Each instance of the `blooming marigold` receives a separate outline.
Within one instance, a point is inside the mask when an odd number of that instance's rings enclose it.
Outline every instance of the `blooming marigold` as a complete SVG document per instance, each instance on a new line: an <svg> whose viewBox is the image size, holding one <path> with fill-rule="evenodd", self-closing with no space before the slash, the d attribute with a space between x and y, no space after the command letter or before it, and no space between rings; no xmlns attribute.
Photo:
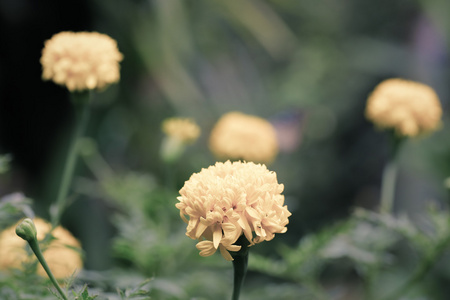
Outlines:
<svg viewBox="0 0 450 300"><path fill-rule="evenodd" d="M162 130L166 135L163 140L161 146L161 156L164 161L170 163L174 162L180 158L187 145L193 143L199 137L200 133L200 129L198 125L193 120L185 118L169 118L163 121L162 126Z"/></svg>
<svg viewBox="0 0 450 300"><path fill-rule="evenodd" d="M278 153L278 146L276 132L273 126L267 120L254 116L248 115L238 112L231 112L222 116L216 124L211 132L209 144L210 149L216 157L223 159L239 160L240 159L263 163L271 163Z"/></svg>
<svg viewBox="0 0 450 300"><path fill-rule="evenodd" d="M281 193L285 187L277 182L276 173L268 170L265 165L257 164L250 162L233 162L228 161L224 163L218 162L213 166L192 175L180 191L179 202L175 205L180 211L181 218L188 224L186 234L189 238L200 240L196 247L200 250L200 256L211 256L218 248L226 260L234 260L228 251L237 251L242 247L234 244L243 233L250 245L273 239L276 233L283 233L287 231L288 218L291 214L284 204L284 197Z"/></svg>
<svg viewBox="0 0 450 300"><path fill-rule="evenodd" d="M196 141L200 134L200 129L196 122L191 119L185 118L179 118L175 117L173 118L169 118L164 120L162 124L162 130L165 134L182 142L187 144Z"/></svg>
<svg viewBox="0 0 450 300"><path fill-rule="evenodd" d="M79 91L104 88L108 85L119 81L120 77L119 66L119 62L124 58L118 50L116 41L108 36L97 32L60 32L45 42L45 46L42 52L42 56L40 60L43 68L42 78L45 80L52 80L57 84L66 86L71 91Z"/></svg>
<svg viewBox="0 0 450 300"><path fill-rule="evenodd" d="M380 83L369 96L366 108L366 117L381 128L393 128L398 135L411 137L435 130L440 124L442 113L441 105L438 96L432 88L424 84L412 81L395 78L386 80Z"/></svg>
<svg viewBox="0 0 450 300"><path fill-rule="evenodd" d="M60 226L53 230L52 235L55 239L51 241L46 249L44 249L43 255L53 273L56 278L65 278L69 277L82 268L83 264L80 251L76 250L81 248L79 241L68 231ZM23 263L30 259L26 249L27 242L21 238L17 236L15 232L17 224L6 229L0 233L0 270L5 270L15 268L21 268ZM40 218L33 219L37 232L37 239L42 240L51 229L52 225ZM40 276L47 277L46 273L43 268L39 265L37 271Z"/></svg>

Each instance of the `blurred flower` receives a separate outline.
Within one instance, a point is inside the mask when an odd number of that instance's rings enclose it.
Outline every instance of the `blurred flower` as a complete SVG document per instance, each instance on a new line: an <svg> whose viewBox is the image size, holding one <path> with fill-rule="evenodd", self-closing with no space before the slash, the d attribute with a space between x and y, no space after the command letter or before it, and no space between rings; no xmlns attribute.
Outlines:
<svg viewBox="0 0 450 300"><path fill-rule="evenodd" d="M95 32L60 32L45 42L45 46L42 52L42 56L40 60L43 68L42 78L45 80L51 80L60 85L64 85L71 91L81 91L89 89L101 89L108 85L119 81L120 77L119 66L119 62L123 59L123 55L118 51L117 44L115 40L106 35Z"/></svg>
<svg viewBox="0 0 450 300"><path fill-rule="evenodd" d="M80 270L83 266L81 255L79 250L81 246L78 240L74 238L70 232L58 225L53 231L51 236L55 237L50 242L47 248L44 247L43 255L49 266L56 278L65 278L70 277L75 272ZM28 255L26 248L27 242L16 235L15 230L17 224L6 229L0 233L0 270L16 268L20 269L23 263L35 258ZM39 218L33 220L37 233L37 239L40 241L44 239L46 235L52 228L51 224ZM47 276L43 268L39 265L37 271L39 275L45 277Z"/></svg>
<svg viewBox="0 0 450 300"><path fill-rule="evenodd" d="M277 182L276 173L268 170L265 165L257 164L250 162L232 162L228 161L224 163L218 162L213 166L192 175L180 191L179 202L175 205L180 211L181 218L188 224L186 235L193 239L199 239L197 246L201 256L211 256L218 248L226 260L234 260L228 251L237 251L242 247L234 244L243 233L251 245L273 239L276 233L283 233L287 231L288 218L291 214L284 204L284 197L281 193L285 187Z"/></svg>
<svg viewBox="0 0 450 300"><path fill-rule="evenodd" d="M366 117L381 128L393 128L398 135L413 137L428 132L436 130L440 124L442 112L441 104L434 90L430 87L421 83L396 78L386 80L380 83L374 90L368 98L366 110Z"/></svg>
<svg viewBox="0 0 450 300"><path fill-rule="evenodd" d="M166 135L162 141L161 150L161 156L165 162L172 162L176 160L180 157L184 150L186 145L193 143L197 140L201 132L199 126L193 120L186 118L179 118L175 117L173 118L169 118L163 121L162 126L162 130Z"/></svg>
<svg viewBox="0 0 450 300"><path fill-rule="evenodd" d="M164 120L162 124L162 131L168 136L179 140L182 142L187 144L195 142L198 138L200 134L200 129L198 125L193 120L186 118L179 118L173 117L175 118L169 118Z"/></svg>
<svg viewBox="0 0 450 300"><path fill-rule="evenodd" d="M274 127L267 120L254 116L248 115L238 112L230 112L221 117L212 130L210 137L209 145L210 149L216 157L223 159L239 160L240 159L263 163L269 163L273 161L278 153L278 146L276 133Z"/></svg>

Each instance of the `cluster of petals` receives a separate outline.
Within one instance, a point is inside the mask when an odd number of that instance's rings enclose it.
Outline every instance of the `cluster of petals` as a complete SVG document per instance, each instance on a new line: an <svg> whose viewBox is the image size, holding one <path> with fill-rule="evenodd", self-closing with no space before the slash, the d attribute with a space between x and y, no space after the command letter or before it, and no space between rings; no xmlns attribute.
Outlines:
<svg viewBox="0 0 450 300"><path fill-rule="evenodd" d="M43 248L43 255L53 273L56 278L61 279L70 277L78 271L82 269L83 263L80 250L81 248L80 242L68 231L59 225L51 233L53 237L48 246ZM16 226L20 223L18 223L0 232L0 270L20 269L23 268L23 263L28 262L36 261L35 257L29 255L27 242L18 236L15 231ZM33 219L37 232L37 237L38 241L42 241L52 228L51 224L39 218ZM37 272L40 276L45 277L47 276L43 268L39 264Z"/></svg>
<svg viewBox="0 0 450 300"><path fill-rule="evenodd" d="M393 78L384 81L379 84L370 95L367 102L366 111L366 117L379 127L385 129L393 129L398 135L403 136L412 137L436 130L440 126L442 113L442 108L438 97L434 90L429 86L421 83L397 78Z"/></svg>
<svg viewBox="0 0 450 300"><path fill-rule="evenodd" d="M105 88L108 85L119 81L120 77L120 69L119 62L123 59L123 55L119 52L116 41L107 35L96 32L60 32L45 42L45 44L40 61L43 69L42 78L45 80L52 80L57 84L65 86L71 91L79 91Z"/></svg>
<svg viewBox="0 0 450 300"><path fill-rule="evenodd" d="M209 256L219 250L225 259L233 260L229 251L234 252L240 250L241 246L234 244L241 235L245 236L250 245L274 239L275 233L283 233L287 231L288 218L291 214L284 203L284 197L281 193L285 187L277 182L276 173L268 170L265 165L257 164L250 162L234 162L226 161L225 163L219 162L210 167L192 175L180 191L179 202L175 205L180 211L180 216L187 223L186 236L199 241L196 248L200 250L200 256Z"/></svg>
<svg viewBox="0 0 450 300"><path fill-rule="evenodd" d="M162 130L165 134L182 142L186 144L191 143L197 140L201 132L200 128L194 120L187 118L182 118L175 117L169 118L164 120L162 124Z"/></svg>
<svg viewBox="0 0 450 300"><path fill-rule="evenodd" d="M273 161L278 153L278 143L275 129L270 122L262 118L237 112L229 112L221 117L215 125L210 134L209 145L211 151L217 158L221 159L242 160L251 161L259 163L269 163Z"/></svg>

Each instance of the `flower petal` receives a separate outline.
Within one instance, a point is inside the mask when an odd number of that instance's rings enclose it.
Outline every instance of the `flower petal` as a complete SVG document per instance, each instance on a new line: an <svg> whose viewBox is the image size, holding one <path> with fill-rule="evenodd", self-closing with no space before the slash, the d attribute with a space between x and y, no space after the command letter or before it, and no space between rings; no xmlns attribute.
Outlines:
<svg viewBox="0 0 450 300"><path fill-rule="evenodd" d="M219 245L221 246L219 247L221 255L228 261L232 261L234 260L231 255L226 249L223 245Z"/></svg>
<svg viewBox="0 0 450 300"><path fill-rule="evenodd" d="M213 243L210 241L202 241L198 243L197 242L196 248L201 251L200 252L199 255L205 257L210 256L215 253L217 249L213 247Z"/></svg>

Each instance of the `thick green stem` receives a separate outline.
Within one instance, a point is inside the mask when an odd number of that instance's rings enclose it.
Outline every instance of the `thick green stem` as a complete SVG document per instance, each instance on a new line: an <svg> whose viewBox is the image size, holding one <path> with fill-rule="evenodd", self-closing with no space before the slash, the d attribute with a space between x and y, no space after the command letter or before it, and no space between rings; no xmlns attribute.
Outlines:
<svg viewBox="0 0 450 300"><path fill-rule="evenodd" d="M234 278L234 282L233 289L232 300L239 300L240 293L247 271L248 262L249 248L248 249L249 242L243 234L235 244L241 246L241 249L239 251L231 253L233 258Z"/></svg>
<svg viewBox="0 0 450 300"><path fill-rule="evenodd" d="M248 262L248 252L247 255L239 256L235 257L233 261L234 273L234 286L233 291L232 300L238 300L239 298L241 288L246 275Z"/></svg>
<svg viewBox="0 0 450 300"><path fill-rule="evenodd" d="M89 104L90 96L89 92L75 92L71 94L76 113L76 118L74 131L70 143L67 157L66 158L56 200L54 204L56 205L56 210L52 215L52 223L55 227L59 222L66 205L66 203L69 187L72 180L74 170L76 163L78 151L78 147L77 146L79 138L83 137L89 114Z"/></svg>
<svg viewBox="0 0 450 300"><path fill-rule="evenodd" d="M402 142L401 138L392 133L392 143L390 157L383 171L381 187L381 195L380 212L385 213L392 213L394 203L396 186L397 176L397 159L399 150Z"/></svg>
<svg viewBox="0 0 450 300"><path fill-rule="evenodd" d="M52 273L44 257L43 256L37 241L36 239L29 239L28 242L31 248L35 255L47 274L52 283L55 287L61 296L64 300L68 300L67 296L65 294L59 285L56 279Z"/></svg>

